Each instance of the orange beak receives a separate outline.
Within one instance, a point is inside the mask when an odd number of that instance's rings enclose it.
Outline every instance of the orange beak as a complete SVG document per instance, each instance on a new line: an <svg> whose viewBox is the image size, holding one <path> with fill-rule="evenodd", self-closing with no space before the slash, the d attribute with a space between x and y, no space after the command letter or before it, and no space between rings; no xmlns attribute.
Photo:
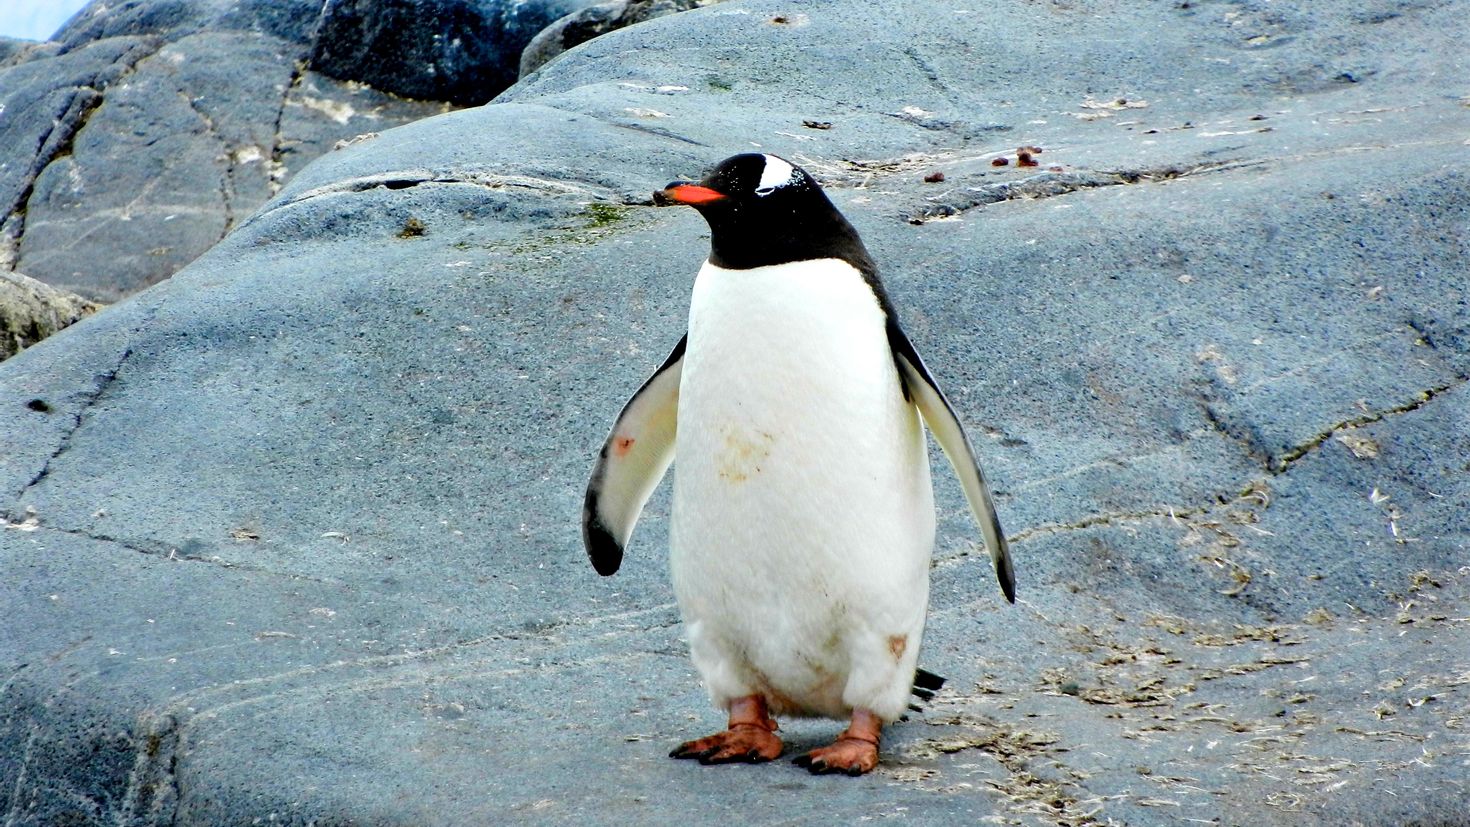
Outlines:
<svg viewBox="0 0 1470 827"><path fill-rule="evenodd" d="M726 195L710 188L692 184L675 183L654 194L654 200L656 204L680 204L698 206L724 200Z"/></svg>

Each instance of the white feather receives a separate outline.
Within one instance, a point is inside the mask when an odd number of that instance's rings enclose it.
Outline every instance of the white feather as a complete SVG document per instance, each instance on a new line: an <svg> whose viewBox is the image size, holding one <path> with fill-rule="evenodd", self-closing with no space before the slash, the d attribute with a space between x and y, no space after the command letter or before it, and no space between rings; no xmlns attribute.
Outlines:
<svg viewBox="0 0 1470 827"><path fill-rule="evenodd" d="M670 558L674 587L686 622L693 659L717 707L743 695L765 694L774 712L845 718L858 706L893 721L905 711L924 623L935 523L922 424L901 389L877 300L858 272L844 261L820 260L730 272L706 263L694 287L679 399Z"/></svg>
<svg viewBox="0 0 1470 827"><path fill-rule="evenodd" d="M788 162L776 156L764 154L765 162L760 180L755 191L757 195L766 194L788 183L796 177L794 167Z"/></svg>

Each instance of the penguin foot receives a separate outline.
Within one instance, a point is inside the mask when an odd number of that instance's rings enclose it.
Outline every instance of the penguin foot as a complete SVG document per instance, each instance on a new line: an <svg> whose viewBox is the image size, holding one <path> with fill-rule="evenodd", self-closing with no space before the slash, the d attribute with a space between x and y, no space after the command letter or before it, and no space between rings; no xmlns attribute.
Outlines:
<svg viewBox="0 0 1470 827"><path fill-rule="evenodd" d="M856 739L840 738L831 745L813 750L794 759L795 764L805 768L813 774L831 774L840 773L852 776L859 776L868 772L875 768L878 762L878 749L876 744Z"/></svg>
<svg viewBox="0 0 1470 827"><path fill-rule="evenodd" d="M684 743L669 753L672 758L695 759L704 765L730 763L760 763L770 761L780 756L783 748L782 741L768 729L752 725L738 725L728 730Z"/></svg>
<svg viewBox="0 0 1470 827"><path fill-rule="evenodd" d="M815 749L794 759L794 763L814 774L827 774L840 773L852 776L859 776L873 770L878 762L878 746L882 723L881 719L866 710L854 710L851 724L831 745Z"/></svg>
<svg viewBox="0 0 1470 827"><path fill-rule="evenodd" d="M670 752L670 757L681 759L687 758L696 759L702 764L742 763L758 763L770 761L780 756L783 748L782 740L774 734L778 724L768 715L765 699L757 695L735 699L730 706L728 728L722 732L684 743Z"/></svg>

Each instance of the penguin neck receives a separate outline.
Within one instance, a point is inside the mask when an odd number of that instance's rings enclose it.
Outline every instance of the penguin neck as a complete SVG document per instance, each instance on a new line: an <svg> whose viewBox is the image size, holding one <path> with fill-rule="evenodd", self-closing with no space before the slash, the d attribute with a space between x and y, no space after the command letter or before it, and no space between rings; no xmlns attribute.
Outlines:
<svg viewBox="0 0 1470 827"><path fill-rule="evenodd" d="M834 209L813 215L810 211L784 211L763 216L764 220L731 220L729 216L711 217L711 242L709 263L724 270L737 271L797 262L830 259L843 261L857 270L873 292L888 319L895 319L893 307L879 278L876 265L853 226Z"/></svg>
<svg viewBox="0 0 1470 827"><path fill-rule="evenodd" d="M758 219L754 216L711 216L711 263L728 270L742 270L806 260L837 259L845 261L864 273L876 275L876 267L853 227L836 211L812 215L810 211L782 210L778 212L768 211Z"/></svg>

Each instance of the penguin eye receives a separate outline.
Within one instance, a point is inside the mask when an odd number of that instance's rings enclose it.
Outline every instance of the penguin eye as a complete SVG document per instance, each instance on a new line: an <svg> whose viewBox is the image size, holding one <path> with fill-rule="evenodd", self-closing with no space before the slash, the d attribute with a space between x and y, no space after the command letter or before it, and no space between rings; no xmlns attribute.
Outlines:
<svg viewBox="0 0 1470 827"><path fill-rule="evenodd" d="M763 187L760 187L754 190L755 195L763 197L772 193L778 188L774 186L767 186Z"/></svg>

